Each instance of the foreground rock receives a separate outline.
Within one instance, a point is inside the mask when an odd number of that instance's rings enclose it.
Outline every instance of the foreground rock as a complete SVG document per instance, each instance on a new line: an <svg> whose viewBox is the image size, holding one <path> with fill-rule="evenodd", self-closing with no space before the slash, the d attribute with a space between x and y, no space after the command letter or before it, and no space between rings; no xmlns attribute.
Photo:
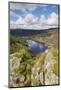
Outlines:
<svg viewBox="0 0 61 90"><path fill-rule="evenodd" d="M24 62L23 57L19 56L21 57L16 56L16 54L15 53L10 56L10 87L18 87L29 86L33 86L48 85L53 85L58 84L58 77L54 72L54 66L56 62L57 64L57 62L54 58L53 51L52 50L48 50L48 51L41 54L41 53L37 55L36 55L35 59L34 57L31 59L28 58L28 56Z"/></svg>

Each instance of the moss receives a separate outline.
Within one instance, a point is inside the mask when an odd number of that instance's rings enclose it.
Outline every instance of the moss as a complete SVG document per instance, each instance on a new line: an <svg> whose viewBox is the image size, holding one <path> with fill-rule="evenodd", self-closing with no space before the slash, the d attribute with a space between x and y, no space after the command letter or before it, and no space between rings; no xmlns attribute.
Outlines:
<svg viewBox="0 0 61 90"><path fill-rule="evenodd" d="M59 49L55 48L54 47L53 51L54 58L57 62L58 58L58 50Z"/></svg>
<svg viewBox="0 0 61 90"><path fill-rule="evenodd" d="M32 65L36 64L35 63L35 60L31 59L29 59L29 61L28 59L26 63Z"/></svg>
<svg viewBox="0 0 61 90"><path fill-rule="evenodd" d="M21 64L20 66L15 69L15 73L23 73L26 69L26 65L25 64Z"/></svg>
<svg viewBox="0 0 61 90"><path fill-rule="evenodd" d="M54 59L56 63L55 62L53 71L57 76L58 74L58 50L59 49L55 48L53 50Z"/></svg>
<svg viewBox="0 0 61 90"><path fill-rule="evenodd" d="M58 77L58 63L54 64L54 68L53 71Z"/></svg>

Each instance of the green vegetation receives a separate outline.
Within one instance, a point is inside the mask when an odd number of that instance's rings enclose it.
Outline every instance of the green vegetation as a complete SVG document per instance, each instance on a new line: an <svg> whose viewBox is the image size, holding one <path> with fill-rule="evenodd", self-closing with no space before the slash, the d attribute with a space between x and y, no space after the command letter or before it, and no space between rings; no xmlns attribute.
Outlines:
<svg viewBox="0 0 61 90"><path fill-rule="evenodd" d="M54 71L53 71L58 77L58 63L54 64Z"/></svg>
<svg viewBox="0 0 61 90"><path fill-rule="evenodd" d="M25 71L26 69L26 65L24 63L22 64L18 67L15 69L15 73L21 73Z"/></svg>
<svg viewBox="0 0 61 90"><path fill-rule="evenodd" d="M55 62L54 67L54 71L53 71L58 77L58 50L59 49L55 48L54 47L53 52Z"/></svg>
<svg viewBox="0 0 61 90"><path fill-rule="evenodd" d="M10 53L14 53L17 52L23 48L27 48L26 42L26 38L23 37L10 35Z"/></svg>
<svg viewBox="0 0 61 90"><path fill-rule="evenodd" d="M46 66L47 66L49 62L47 62L48 61L50 60L50 55L48 54L50 51L46 53L45 52L36 54L31 51L28 47L26 41L29 37L18 36L10 35L10 61L13 60L13 61L18 60L19 62L19 66L13 69L14 73L14 79L13 77L14 81L15 81L16 76L15 75L18 74L19 76L22 75L26 78L25 79L23 82L20 82L20 79L22 78L17 78L16 81L18 86L31 86L31 84L32 82L34 87L36 83L36 87L37 85L41 85L42 84L43 86L42 74L41 76L37 76L40 75L43 71L44 73L44 75L46 71L47 73L47 69L45 72L44 71L45 66L44 68L45 61L46 62ZM58 52L57 43L56 45L57 41L55 37L54 39L55 36L53 35L51 36L52 33L50 32L48 33L43 34L45 35L40 35L32 36L33 39L39 42L43 42L44 43L50 47L49 50L52 50L52 54L54 61L53 72L57 77L58 75ZM31 78L32 75L34 75L32 79ZM46 57L47 54L47 59L45 59ZM41 78L39 81L39 77ZM17 84L15 83L14 83L15 85ZM55 42L54 40L55 38ZM53 47L53 51L52 49Z"/></svg>

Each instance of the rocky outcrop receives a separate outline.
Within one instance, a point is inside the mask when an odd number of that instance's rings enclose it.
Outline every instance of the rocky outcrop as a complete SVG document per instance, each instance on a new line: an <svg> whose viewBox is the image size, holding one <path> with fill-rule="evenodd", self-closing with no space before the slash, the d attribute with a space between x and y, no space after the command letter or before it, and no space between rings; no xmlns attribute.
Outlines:
<svg viewBox="0 0 61 90"><path fill-rule="evenodd" d="M58 77L54 72L54 64L57 63L57 62L54 57L53 51L52 50L48 50L47 52L37 54L35 58L34 56L32 59L27 58L29 59L26 58L26 59L24 62L23 57L19 56L20 57L16 56L16 54L15 53L11 55L10 56L10 87L18 87L29 86L33 86L48 85L53 85L58 84ZM19 54L18 52L17 54ZM23 63L22 61L23 60Z"/></svg>

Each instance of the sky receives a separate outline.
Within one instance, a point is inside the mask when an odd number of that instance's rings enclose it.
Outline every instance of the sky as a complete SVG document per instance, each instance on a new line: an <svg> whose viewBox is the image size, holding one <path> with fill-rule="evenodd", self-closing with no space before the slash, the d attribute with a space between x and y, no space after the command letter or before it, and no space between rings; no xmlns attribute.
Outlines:
<svg viewBox="0 0 61 90"><path fill-rule="evenodd" d="M58 5L54 5L40 4L36 4L22 3L10 3L10 28L12 29L19 28L23 29L21 28L26 29L45 29L58 27Z"/></svg>

